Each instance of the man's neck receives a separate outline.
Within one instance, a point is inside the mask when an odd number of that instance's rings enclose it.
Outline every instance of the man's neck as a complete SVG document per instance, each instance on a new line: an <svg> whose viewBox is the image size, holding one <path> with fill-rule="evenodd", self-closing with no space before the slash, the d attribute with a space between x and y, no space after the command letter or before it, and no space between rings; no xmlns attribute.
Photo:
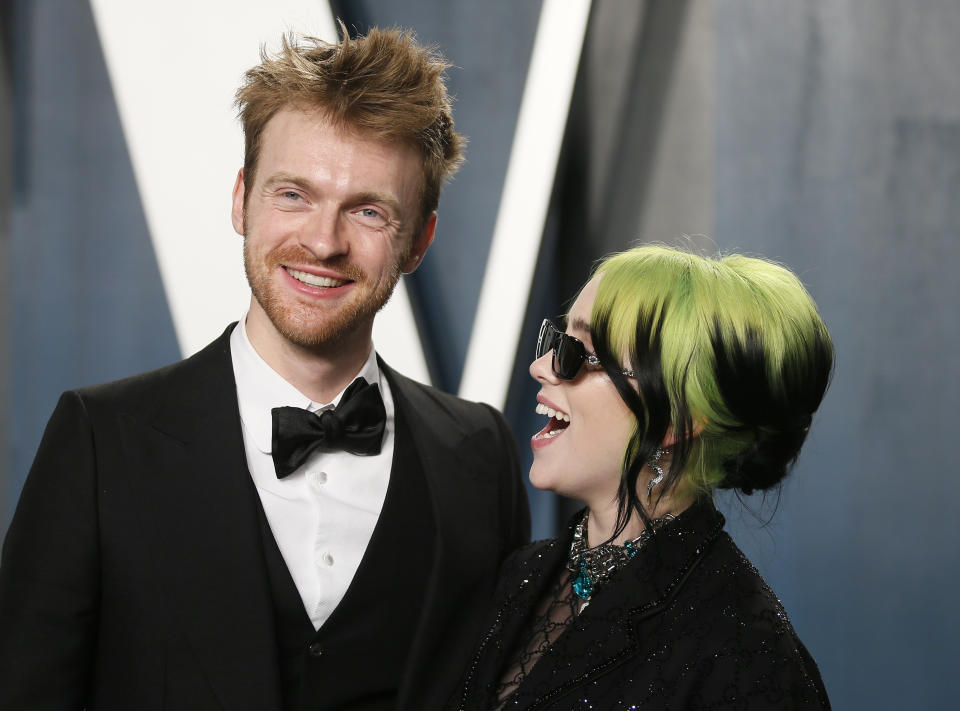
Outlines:
<svg viewBox="0 0 960 711"><path fill-rule="evenodd" d="M371 332L373 324L346 335L335 343L306 347L295 344L286 339L268 322L264 324L248 315L246 326L247 336L253 348L268 365L300 392L316 403L329 403L356 377L369 356L372 346Z"/></svg>

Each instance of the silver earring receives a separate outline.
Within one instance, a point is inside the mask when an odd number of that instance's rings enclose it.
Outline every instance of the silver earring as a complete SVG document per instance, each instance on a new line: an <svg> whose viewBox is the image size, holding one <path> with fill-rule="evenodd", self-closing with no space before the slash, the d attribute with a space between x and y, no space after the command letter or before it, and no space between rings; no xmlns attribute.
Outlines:
<svg viewBox="0 0 960 711"><path fill-rule="evenodd" d="M647 461L647 466L657 474L649 482L647 488L648 502L652 496L652 491L655 486L661 483L665 476L665 473L659 462L665 452L666 451L658 447L651 458Z"/></svg>

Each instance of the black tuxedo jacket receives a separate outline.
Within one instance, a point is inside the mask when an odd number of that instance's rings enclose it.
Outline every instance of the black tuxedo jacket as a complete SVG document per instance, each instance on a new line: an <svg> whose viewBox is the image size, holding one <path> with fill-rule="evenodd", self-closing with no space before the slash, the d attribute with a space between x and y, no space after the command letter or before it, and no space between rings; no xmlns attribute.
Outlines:
<svg viewBox="0 0 960 711"><path fill-rule="evenodd" d="M694 505L660 530L628 565L594 594L590 603L539 659L506 706L518 710L628 709L805 710L829 711L830 705L816 664L796 634L778 599L723 529L724 518L707 500ZM528 643L530 615L565 569L576 515L564 537L538 542L519 549L506 561L481 643L448 707L460 711L483 711L496 707L496 691L517 643Z"/></svg>
<svg viewBox="0 0 960 711"><path fill-rule="evenodd" d="M217 341L186 361L133 378L64 394L49 422L5 541L0 569L0 707L6 711L57 709L209 709L269 711L280 708L275 629L256 500L246 464L229 344L230 327ZM529 516L513 443L502 418L489 406L466 402L406 379L382 364L396 400L406 414L427 481L437 533L427 594L420 609L409 611L420 619L400 691L399 709L429 709L441 707L475 643L502 558L528 538ZM417 555L398 542L397 555Z"/></svg>

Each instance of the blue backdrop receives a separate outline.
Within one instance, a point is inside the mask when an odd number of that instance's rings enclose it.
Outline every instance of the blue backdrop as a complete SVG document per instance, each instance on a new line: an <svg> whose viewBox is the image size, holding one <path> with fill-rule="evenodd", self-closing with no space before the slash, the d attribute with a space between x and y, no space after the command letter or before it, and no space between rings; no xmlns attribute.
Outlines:
<svg viewBox="0 0 960 711"><path fill-rule="evenodd" d="M561 311L596 257L640 239L674 241L685 233L707 231L715 249L758 253L781 261L800 274L819 304L837 346L837 372L799 463L778 501L720 499L734 536L778 593L821 669L835 708L952 708L960 687L952 668L960 650L951 590L960 583L957 460L951 429L958 398L960 162L960 5L950 0L659 0L595 1L538 269L525 317L529 326ZM0 203L8 276L0 285L8 313L5 420L0 530L4 530L48 415L61 390L139 372L180 357L90 6L86 0L0 1L3 92L13 99L0 115L0 136L14 148L0 155L11 190ZM540 0L476 2L469 0L333 2L335 11L354 27L401 24L440 46L457 67L450 74L458 125L471 139L468 162L442 198L439 238L410 288L436 384L453 391L458 387L541 5ZM506 410L528 461L527 439L536 427L526 363L532 344L523 343ZM532 497L536 533L548 536L568 505L542 493ZM679 96L694 97L694 110L671 110ZM671 131L690 131L674 154ZM694 144L707 147L696 161L682 151ZM707 187L707 199L689 197L694 184ZM645 233L655 210L657 232ZM706 129L685 127L692 116Z"/></svg>

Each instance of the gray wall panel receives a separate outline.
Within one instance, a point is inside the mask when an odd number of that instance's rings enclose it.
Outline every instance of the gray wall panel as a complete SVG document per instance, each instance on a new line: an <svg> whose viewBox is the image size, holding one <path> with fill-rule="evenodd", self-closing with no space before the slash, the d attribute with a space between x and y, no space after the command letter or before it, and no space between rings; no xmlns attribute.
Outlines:
<svg viewBox="0 0 960 711"><path fill-rule="evenodd" d="M779 593L821 668L836 708L946 708L958 685L944 667L958 652L952 589L960 579L956 548L960 532L955 513L960 486L949 474L958 464L948 428L960 394L953 374L960 337L957 317L960 207L960 48L960 6L946 2L901 3L858 0L834 2L718 2L717 240L723 248L756 251L781 260L803 275L836 339L837 365L833 384L770 530L748 520L734 522L739 540Z"/></svg>
<svg viewBox="0 0 960 711"><path fill-rule="evenodd" d="M12 90L11 83L13 68L11 58L11 44L13 16L8 2L0 1L0 458L8 451L8 411L10 371L10 298L11 294L10 279L10 215L12 199L13 129ZM4 530L5 514L8 508L7 500L16 498L7 489L6 480L0 480L0 531Z"/></svg>

